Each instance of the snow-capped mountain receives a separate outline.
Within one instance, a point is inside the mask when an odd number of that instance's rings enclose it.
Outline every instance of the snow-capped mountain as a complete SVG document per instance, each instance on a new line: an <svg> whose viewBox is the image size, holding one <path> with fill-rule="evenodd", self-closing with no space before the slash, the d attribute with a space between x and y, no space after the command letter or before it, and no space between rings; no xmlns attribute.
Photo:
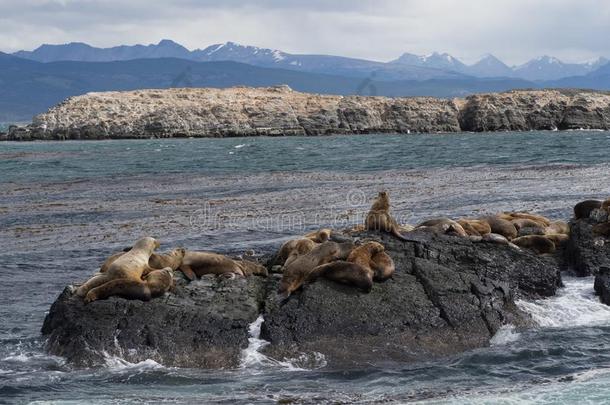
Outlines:
<svg viewBox="0 0 610 405"><path fill-rule="evenodd" d="M397 59L389 63L408 65L432 68L458 72L463 72L466 70L467 66L458 59L446 53L441 53L435 52L428 55L418 55L407 53L405 53Z"/></svg>
<svg viewBox="0 0 610 405"><path fill-rule="evenodd" d="M574 63L565 63L556 58L548 56L543 56L531 60L524 64L513 68L514 76L528 80L555 80L572 76L582 76L592 72L608 62L606 58L600 58L596 60L578 64Z"/></svg>
<svg viewBox="0 0 610 405"><path fill-rule="evenodd" d="M227 42L222 44L214 44L202 50L196 50L191 53L191 59L201 61L234 61L256 65L274 65L285 60L290 56L282 51L256 47L254 46L246 46L231 42Z"/></svg>

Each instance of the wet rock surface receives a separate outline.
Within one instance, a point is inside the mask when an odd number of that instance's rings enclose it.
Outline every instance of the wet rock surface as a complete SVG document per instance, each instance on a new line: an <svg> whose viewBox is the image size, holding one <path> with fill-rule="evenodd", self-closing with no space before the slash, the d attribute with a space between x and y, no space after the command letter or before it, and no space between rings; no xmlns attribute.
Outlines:
<svg viewBox="0 0 610 405"><path fill-rule="evenodd" d="M589 218L588 219L574 220L570 223L571 229L570 238L567 245L566 251L566 255L569 266L578 276L584 276L597 275L603 267L610 267L610 242L606 238L594 235L592 231L593 226L598 223L595 219Z"/></svg>
<svg viewBox="0 0 610 405"><path fill-rule="evenodd" d="M263 312L262 337L270 342L265 353L277 359L290 358L304 354L323 353L329 365L353 365L391 360L410 361L446 355L486 345L500 327L508 323L521 327L532 325L531 319L517 308L514 302L517 298L532 299L554 295L562 280L556 262L509 246L425 233L409 233L409 240L404 242L385 235L363 233L356 237L379 240L394 260L397 270L393 279L375 285L368 295L353 288L324 280L308 285L285 301L280 301L276 293L279 277L221 280L207 276L193 283L179 282L175 293L148 302L132 301L116 298L85 304L65 290L53 305L41 331L48 337L48 352L66 357L72 363L87 365L103 362L105 356L116 355L133 362L150 358L166 365L211 368L234 367L239 364L241 353L248 345L248 326Z"/></svg>
<svg viewBox="0 0 610 405"><path fill-rule="evenodd" d="M571 129L610 129L610 95L602 92L579 90L519 90L502 93L483 94L452 100L423 97L400 98L320 95L296 92L285 86L266 88L191 89L141 90L121 92L90 93L70 98L35 118L28 127L11 127L5 139L12 140L117 139L124 138L201 137L312 135L338 134L485 131L513 131Z"/></svg>

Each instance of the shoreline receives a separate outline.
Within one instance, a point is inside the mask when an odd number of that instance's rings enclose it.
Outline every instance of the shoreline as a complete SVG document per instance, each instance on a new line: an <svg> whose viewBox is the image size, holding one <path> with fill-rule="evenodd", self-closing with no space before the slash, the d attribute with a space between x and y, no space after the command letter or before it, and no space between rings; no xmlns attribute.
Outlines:
<svg viewBox="0 0 610 405"><path fill-rule="evenodd" d="M249 88L239 87L222 89L190 88L93 93L72 97L34 118L31 124L24 127L11 126L0 140L92 140L115 139L206 138L318 136L373 134L440 134L518 131L610 130L610 94L581 90L518 90L502 93L477 94L465 98L443 99L428 97L391 98L384 97L320 95L296 92L286 86L264 88Z"/></svg>

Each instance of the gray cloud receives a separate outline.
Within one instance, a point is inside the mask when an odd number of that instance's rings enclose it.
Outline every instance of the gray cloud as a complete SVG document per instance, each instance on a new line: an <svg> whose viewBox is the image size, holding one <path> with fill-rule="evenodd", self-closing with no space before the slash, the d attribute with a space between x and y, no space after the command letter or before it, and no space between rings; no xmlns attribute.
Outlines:
<svg viewBox="0 0 610 405"><path fill-rule="evenodd" d="M324 53L383 60L392 59L404 52L423 53L443 50L471 62L489 51L510 63L520 63L532 57L549 54L568 61L577 61L602 55L610 57L610 3L606 0L363 0L308 0L176 0L164 1L132 0L1 0L0 5L0 48L5 51L34 48L43 43L86 42L96 46L157 42L164 38L170 38L192 49L230 40L241 43L281 49L292 53Z"/></svg>

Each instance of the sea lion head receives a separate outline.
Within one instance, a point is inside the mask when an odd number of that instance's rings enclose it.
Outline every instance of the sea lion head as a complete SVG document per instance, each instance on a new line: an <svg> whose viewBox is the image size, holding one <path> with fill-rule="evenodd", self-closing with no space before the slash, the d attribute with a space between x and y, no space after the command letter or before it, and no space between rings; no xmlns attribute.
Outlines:
<svg viewBox="0 0 610 405"><path fill-rule="evenodd" d="M383 252L385 250L384 246L380 243L375 241L367 241L361 246L367 249L370 253L372 255L374 254Z"/></svg>
<svg viewBox="0 0 610 405"><path fill-rule="evenodd" d="M291 274L284 273L280 282L278 289L278 294L283 298L281 299L286 299L303 284L304 279L304 275L300 272L290 273Z"/></svg>
<svg viewBox="0 0 610 405"><path fill-rule="evenodd" d="M151 252L160 247L160 242L155 239L151 237L146 237L139 239L134 245L132 249L138 249L147 250L151 251Z"/></svg>
<svg viewBox="0 0 610 405"><path fill-rule="evenodd" d="M181 258L181 259L184 258L184 257L186 253L186 249L181 247L174 249L168 253L169 255Z"/></svg>

